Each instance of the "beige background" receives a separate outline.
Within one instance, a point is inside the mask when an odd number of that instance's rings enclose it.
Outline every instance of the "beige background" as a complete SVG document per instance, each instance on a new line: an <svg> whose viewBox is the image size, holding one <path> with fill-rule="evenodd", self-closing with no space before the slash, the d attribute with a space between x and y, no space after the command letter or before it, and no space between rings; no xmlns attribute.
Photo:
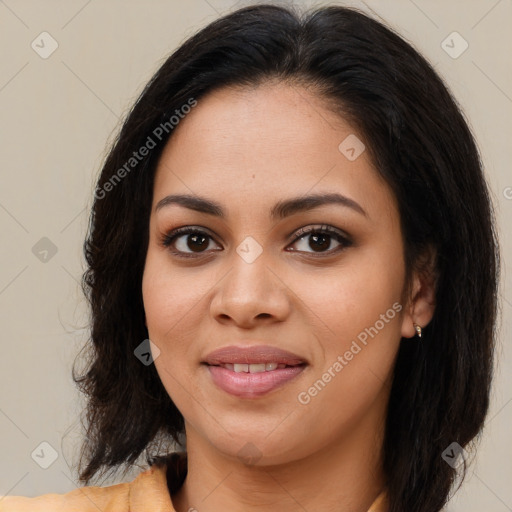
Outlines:
<svg viewBox="0 0 512 512"><path fill-rule="evenodd" d="M82 404L71 378L71 363L86 339L86 306L78 284L83 268L82 247L93 188L107 146L128 108L166 56L184 39L220 15L247 3L224 0L111 1L89 0L0 0L0 124L1 158L0 219L2 242L0 252L0 309L2 332L0 367L0 494L36 495L51 492L66 492L75 488L76 476L70 467L75 462L80 432L77 420ZM504 267L512 253L512 242L506 219L512 216L512 176L510 172L512 129L512 75L510 63L512 8L511 0L393 0L385 1L337 2L355 6L386 21L424 53L447 82L464 109L480 145L499 219ZM502 285L502 323L499 337L498 366L491 408L480 449L463 487L447 507L450 512L512 511L512 364L510 279L504 270ZM442 41L455 30L470 44L467 50L455 60L442 49ZM58 44L56 51L44 60L31 46L32 41L42 46L40 34L46 30ZM46 236L58 252L34 255L33 246ZM40 467L31 456L33 452L45 455L34 459L49 462L54 449L57 459L47 470ZM51 48L47 35L45 40L43 52ZM314 5L304 0L296 5Z"/></svg>

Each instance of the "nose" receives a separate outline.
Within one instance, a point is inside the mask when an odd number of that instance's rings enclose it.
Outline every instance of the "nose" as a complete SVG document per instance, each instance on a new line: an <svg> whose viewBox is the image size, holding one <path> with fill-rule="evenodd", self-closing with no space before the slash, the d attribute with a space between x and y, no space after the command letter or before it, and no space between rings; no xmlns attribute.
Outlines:
<svg viewBox="0 0 512 512"><path fill-rule="evenodd" d="M231 269L220 281L210 307L212 317L224 324L233 323L242 328L250 328L262 323L283 322L288 316L291 308L290 291L279 272L270 267L268 259L261 255L251 263L246 262L234 251Z"/></svg>

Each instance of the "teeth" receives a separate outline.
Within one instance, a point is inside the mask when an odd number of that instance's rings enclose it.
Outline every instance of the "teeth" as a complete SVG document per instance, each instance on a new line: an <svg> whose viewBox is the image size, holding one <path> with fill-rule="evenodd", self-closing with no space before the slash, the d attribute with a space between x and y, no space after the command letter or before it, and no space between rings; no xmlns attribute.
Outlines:
<svg viewBox="0 0 512 512"><path fill-rule="evenodd" d="M243 372L248 373L259 373L267 371L273 371L273 370L285 368L287 366L284 364L272 363L244 364L226 364L220 365L237 373Z"/></svg>
<svg viewBox="0 0 512 512"><path fill-rule="evenodd" d="M256 373L265 372L266 368L265 362L261 364L249 364L249 372L252 373Z"/></svg>

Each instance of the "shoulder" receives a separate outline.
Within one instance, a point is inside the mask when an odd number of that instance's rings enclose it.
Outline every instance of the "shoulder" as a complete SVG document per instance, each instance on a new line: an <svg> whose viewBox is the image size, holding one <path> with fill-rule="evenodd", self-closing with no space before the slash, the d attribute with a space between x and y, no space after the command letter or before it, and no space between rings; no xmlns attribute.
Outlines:
<svg viewBox="0 0 512 512"><path fill-rule="evenodd" d="M368 512L388 512L389 506L389 501L388 497L387 490L383 490L377 497L371 506Z"/></svg>
<svg viewBox="0 0 512 512"><path fill-rule="evenodd" d="M47 494L31 498L20 496L0 496L0 512L99 512L126 512L144 510L150 505L152 512L169 512L174 510L172 505L170 493L175 492L182 484L187 473L187 452L176 452L168 455L154 458L149 468L139 473L132 482L103 487L92 486L79 488L64 494Z"/></svg>
<svg viewBox="0 0 512 512"><path fill-rule="evenodd" d="M39 496L33 498L18 496L6 496L0 497L0 512L63 512L66 510L74 510L82 512L97 512L99 507L106 512L112 510L128 510L129 488L130 484L124 483L106 487L85 487L79 488L64 494L58 494L52 493Z"/></svg>
<svg viewBox="0 0 512 512"><path fill-rule="evenodd" d="M51 493L31 498L19 496L0 496L0 512L68 512L72 510L76 512L97 512L101 510L105 512L127 512L131 510L131 493L133 489L139 490L147 486L155 488L155 481L160 482L165 476L165 467L157 466L142 472L131 483L124 483L103 487L92 486L79 488L64 494Z"/></svg>

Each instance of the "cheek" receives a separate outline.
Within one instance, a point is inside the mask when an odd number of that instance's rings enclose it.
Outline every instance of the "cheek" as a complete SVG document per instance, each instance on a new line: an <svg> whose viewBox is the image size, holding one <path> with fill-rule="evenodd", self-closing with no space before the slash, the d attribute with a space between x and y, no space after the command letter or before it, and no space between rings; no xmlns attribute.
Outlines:
<svg viewBox="0 0 512 512"><path fill-rule="evenodd" d="M193 286L190 286L190 274L186 277L179 269L171 268L164 252L158 252L150 249L148 253L142 284L142 290L147 326L150 340L160 349L160 354L155 360L155 365L163 384L169 395L175 396L179 391L179 382L186 382L190 366L184 363L191 361L197 354L190 353L194 346L189 342L197 337L194 331L199 324L200 306L201 298L205 295L196 279Z"/></svg>
<svg viewBox="0 0 512 512"><path fill-rule="evenodd" d="M179 269L171 268L165 253L149 248L142 283L142 292L149 338L159 348L160 352L154 363L163 385L179 410L186 406L187 395L184 391L184 384L189 382L188 374L190 370L184 363L189 360L189 352L191 348L190 339L194 338L194 326L198 324L196 316L202 294L198 286L189 286L190 276L186 278Z"/></svg>
<svg viewBox="0 0 512 512"><path fill-rule="evenodd" d="M294 290L312 314L315 323L328 338L328 345L322 339L322 344L327 347L342 348L343 344L354 338L366 328L374 325L395 303L400 301L403 283L403 271L398 260L392 263L368 254L358 253L341 267L322 275L314 275L295 280ZM392 322L398 328L396 308L390 312Z"/></svg>
<svg viewBox="0 0 512 512"><path fill-rule="evenodd" d="M324 424L333 425L329 439L333 440L357 425L378 401L383 405L389 380L392 376L394 362L400 341L401 317L401 305L398 300L400 296L396 283L390 283L381 277L379 282L375 281L377 274L366 269L366 273L355 272L336 281L330 280L328 295L319 292L309 295L307 304L321 321L315 323L323 327L318 339L323 352L322 359L313 371L297 399L304 417L322 417L322 423L311 425L321 439L325 437Z"/></svg>
<svg viewBox="0 0 512 512"><path fill-rule="evenodd" d="M162 343L169 339L180 338L180 331L190 327L191 320L197 312L197 307L209 287L201 285L201 280L196 278L187 271L172 267L165 252L149 249L146 261L142 284L142 290L145 314L149 332Z"/></svg>
<svg viewBox="0 0 512 512"><path fill-rule="evenodd" d="M387 251L376 249L359 252L355 258L346 260L344 266L320 279L302 279L304 287L299 293L311 313L311 320L317 328L318 340L323 352L322 360L310 379L312 385L319 379L318 388L324 396L316 400L318 404L339 401L342 397L346 408L356 415L356 410L364 410L381 390L383 385L392 375L393 365L400 342L403 306L400 302L404 276L403 264L397 251ZM339 411L332 411L333 415L345 414ZM346 413L345 418L349 419L351 415Z"/></svg>

